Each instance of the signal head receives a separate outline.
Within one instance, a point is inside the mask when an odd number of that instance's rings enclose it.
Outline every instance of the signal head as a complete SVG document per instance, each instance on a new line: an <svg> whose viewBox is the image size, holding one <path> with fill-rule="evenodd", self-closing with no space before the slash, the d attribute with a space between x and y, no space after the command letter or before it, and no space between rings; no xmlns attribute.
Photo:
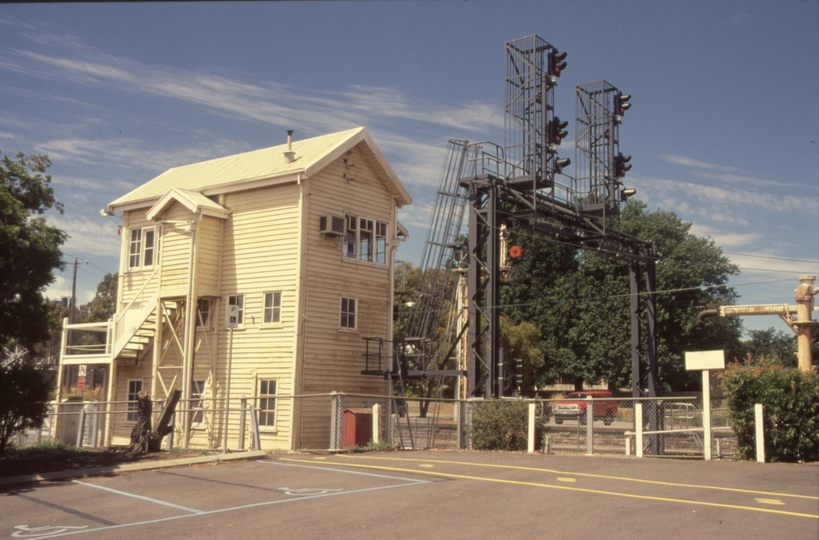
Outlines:
<svg viewBox="0 0 819 540"><path fill-rule="evenodd" d="M549 81L553 84L555 84L558 77L560 77L562 71L566 69L567 63L565 60L567 56L567 52L560 52L554 48L548 53L548 71Z"/></svg>
<svg viewBox="0 0 819 540"><path fill-rule="evenodd" d="M554 169L556 174L561 174L564 168L571 164L571 160L568 158L558 158L554 160Z"/></svg>

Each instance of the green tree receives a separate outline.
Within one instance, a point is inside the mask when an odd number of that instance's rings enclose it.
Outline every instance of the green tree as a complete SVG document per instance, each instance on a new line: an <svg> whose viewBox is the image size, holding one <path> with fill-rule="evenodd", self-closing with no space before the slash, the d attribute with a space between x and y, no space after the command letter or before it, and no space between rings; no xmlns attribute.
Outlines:
<svg viewBox="0 0 819 540"><path fill-rule="evenodd" d="M743 351L746 357L750 356L754 363L766 357L776 358L785 367L797 367L796 348L797 350L795 335L790 331L786 332L772 327L765 330L749 330L748 332L750 339L743 342Z"/></svg>
<svg viewBox="0 0 819 540"><path fill-rule="evenodd" d="M501 343L504 348L507 371L505 390L505 395L511 395L516 386L515 381L515 360L520 358L523 362L523 381L521 390L530 389L534 386L533 382L544 363L543 355L539 347L541 332L531 323L524 321L516 325L512 324L507 317L501 317L500 321Z"/></svg>
<svg viewBox="0 0 819 540"><path fill-rule="evenodd" d="M87 312L87 319L83 322L104 322L110 319L116 311L117 292L118 284L118 273L107 273L102 280L97 286L94 298L84 307Z"/></svg>
<svg viewBox="0 0 819 540"><path fill-rule="evenodd" d="M4 345L13 340L31 350L35 344L47 340L49 336L49 308L42 295L46 287L54 281L53 269L64 268L60 247L68 237L63 231L48 225L42 215L52 207L62 213L63 207L54 197L50 175L43 175L51 163L47 156L32 155L27 158L23 153L19 153L15 160L4 154L0 168L0 345Z"/></svg>
<svg viewBox="0 0 819 540"><path fill-rule="evenodd" d="M37 428L41 426L44 420L53 387L43 371L27 363L21 362L15 362L7 366L0 367L0 457L6 451L10 437L20 431L30 428Z"/></svg>
<svg viewBox="0 0 819 540"><path fill-rule="evenodd" d="M531 321L542 332L541 349L546 357L538 383L551 382L558 379L573 380L577 385L605 380L613 387L630 387L631 381L629 267L622 259L606 257L593 252L579 252L570 247L530 237L530 232L519 241L533 245L514 265L513 279L502 290L503 305L511 321ZM720 319L702 331L695 329L696 313L690 305L719 305L734 302L737 293L727 285L729 276L738 274L738 268L730 263L713 240L698 237L690 232L691 224L681 221L674 213L660 211L648 212L644 203L630 202L623 209L616 225L624 233L654 242L661 257L656 265L657 315L657 354L667 382L675 389L683 389L697 382L684 371L683 355L686 350L727 349L728 355L740 354L740 322L735 319Z"/></svg>

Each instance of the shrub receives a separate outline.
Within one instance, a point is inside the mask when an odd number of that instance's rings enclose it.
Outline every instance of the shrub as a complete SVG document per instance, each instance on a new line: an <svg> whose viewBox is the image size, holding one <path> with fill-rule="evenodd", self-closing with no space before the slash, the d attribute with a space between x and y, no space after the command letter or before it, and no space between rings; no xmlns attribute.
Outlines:
<svg viewBox="0 0 819 540"><path fill-rule="evenodd" d="M48 403L52 390L52 386L41 370L27 364L17 362L5 367L0 367L0 456L2 456L12 435L23 430L42 426L47 410Z"/></svg>
<svg viewBox="0 0 819 540"><path fill-rule="evenodd" d="M528 403L522 400L514 401L492 400L477 404L473 412L471 428L471 434L474 447L479 450L505 450L510 451L523 450L527 449L528 415ZM543 420L539 418L536 421L536 441L543 429Z"/></svg>
<svg viewBox="0 0 819 540"><path fill-rule="evenodd" d="M731 414L731 424L738 441L738 452L746 459L756 458L754 405L759 402L764 408L764 420L765 454L768 461L794 462L819 458L819 445L817 413L819 413L819 376L814 373L806 373L794 368L783 367L778 361L767 359L754 366L732 365L724 373L724 382Z"/></svg>

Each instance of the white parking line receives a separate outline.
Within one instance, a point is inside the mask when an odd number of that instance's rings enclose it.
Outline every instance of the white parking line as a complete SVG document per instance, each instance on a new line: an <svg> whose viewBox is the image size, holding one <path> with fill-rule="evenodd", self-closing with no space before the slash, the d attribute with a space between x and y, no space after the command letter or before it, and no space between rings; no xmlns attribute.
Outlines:
<svg viewBox="0 0 819 540"><path fill-rule="evenodd" d="M85 482L74 480L73 483L106 491L125 496L143 500L157 504L166 506L189 512L193 514L202 514L203 511L186 507L157 499L152 498L118 490Z"/></svg>
<svg viewBox="0 0 819 540"><path fill-rule="evenodd" d="M181 519L229 512L240 510L302 501L319 498L367 492L430 483L430 481L372 473L316 466L258 461L267 465L274 465L312 469L364 476L376 477L395 480L400 480L406 483L373 487L337 492L324 492L319 494L246 504L244 505L206 511L197 510L154 499L79 481L73 481L75 483L104 490L123 495L137 498L183 510L191 513L181 515L136 522L113 525L39 536L36 538L51 538L145 525L153 524Z"/></svg>

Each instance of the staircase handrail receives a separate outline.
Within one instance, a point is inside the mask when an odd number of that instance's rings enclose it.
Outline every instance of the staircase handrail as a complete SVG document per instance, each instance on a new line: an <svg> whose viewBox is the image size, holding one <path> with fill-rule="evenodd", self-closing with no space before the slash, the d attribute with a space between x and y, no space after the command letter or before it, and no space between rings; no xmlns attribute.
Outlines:
<svg viewBox="0 0 819 540"><path fill-rule="evenodd" d="M119 337L119 325L122 319L128 311L138 299L140 299L142 294L158 272L160 267L157 265L156 267L146 281L145 281L136 294L124 309L115 314L114 322L115 328L115 336Z"/></svg>

